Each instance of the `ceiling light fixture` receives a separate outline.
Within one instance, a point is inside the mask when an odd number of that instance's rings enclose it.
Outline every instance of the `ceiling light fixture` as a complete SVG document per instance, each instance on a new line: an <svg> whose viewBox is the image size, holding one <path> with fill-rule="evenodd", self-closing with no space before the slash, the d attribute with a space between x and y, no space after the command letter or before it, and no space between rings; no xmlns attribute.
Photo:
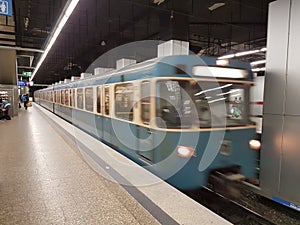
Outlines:
<svg viewBox="0 0 300 225"><path fill-rule="evenodd" d="M37 72L40 67L45 59L51 48L55 42L60 33L70 16L77 5L79 1L80 0L69 0L66 5L56 24L54 28L54 31L51 36L48 40L44 53L43 52L32 75L30 79L30 81L33 80L33 79Z"/></svg>
<svg viewBox="0 0 300 225"><path fill-rule="evenodd" d="M216 9L221 7L225 5L225 2L217 2L219 3L215 3L209 7L207 8L211 11L217 10Z"/></svg>
<svg viewBox="0 0 300 225"><path fill-rule="evenodd" d="M233 54L226 55L218 57L218 59L226 59L238 57L249 55L261 52L266 52L267 50L267 48L265 47L263 48L262 48L259 50L253 50L240 52Z"/></svg>
<svg viewBox="0 0 300 225"><path fill-rule="evenodd" d="M252 51L248 51L240 52L235 54L235 57L239 57L247 55L254 54L260 52L260 50L250 50Z"/></svg>
<svg viewBox="0 0 300 225"><path fill-rule="evenodd" d="M166 0L153 0L153 3L159 5L165 1Z"/></svg>
<svg viewBox="0 0 300 225"><path fill-rule="evenodd" d="M259 50L262 52L266 52L268 50L266 49L268 48L264 47Z"/></svg>
<svg viewBox="0 0 300 225"><path fill-rule="evenodd" d="M171 10L170 20L173 20L174 18L174 12L175 11Z"/></svg>
<svg viewBox="0 0 300 225"><path fill-rule="evenodd" d="M235 54L228 54L230 55L226 55L219 57L218 56L218 60L227 59L234 58L235 56Z"/></svg>
<svg viewBox="0 0 300 225"><path fill-rule="evenodd" d="M257 60L259 61L254 61L250 63L251 65L252 66L266 63L266 60Z"/></svg>
<svg viewBox="0 0 300 225"><path fill-rule="evenodd" d="M260 68L258 68L252 69L252 72L257 72L266 71L266 68L264 67Z"/></svg>
<svg viewBox="0 0 300 225"><path fill-rule="evenodd" d="M105 46L106 44L106 43L103 39L100 43L101 46Z"/></svg>

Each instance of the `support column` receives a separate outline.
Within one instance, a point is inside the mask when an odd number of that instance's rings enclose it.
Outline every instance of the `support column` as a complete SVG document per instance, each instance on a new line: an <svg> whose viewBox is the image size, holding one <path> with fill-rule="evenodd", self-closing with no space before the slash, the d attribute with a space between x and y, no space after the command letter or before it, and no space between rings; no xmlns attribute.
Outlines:
<svg viewBox="0 0 300 225"><path fill-rule="evenodd" d="M300 147L300 141L299 137L300 129L300 106L299 102L300 94L299 88L300 78L299 74L300 68L299 60L300 54L299 30L300 24L300 2L297 0L278 0L270 4L269 13L266 71L263 122L260 178L262 191L266 195L274 200L284 204L290 204L289 206L295 208L300 211L300 197L299 193L300 181Z"/></svg>
<svg viewBox="0 0 300 225"><path fill-rule="evenodd" d="M12 109L10 113L12 117L18 115L18 101L19 103L18 96L17 76L16 67L16 50L12 50L2 49L0 47L0 97L7 100L11 103Z"/></svg>
<svg viewBox="0 0 300 225"><path fill-rule="evenodd" d="M0 84L16 85L17 83L16 64L16 50L13 50L1 49L1 46L0 48L0 72Z"/></svg>

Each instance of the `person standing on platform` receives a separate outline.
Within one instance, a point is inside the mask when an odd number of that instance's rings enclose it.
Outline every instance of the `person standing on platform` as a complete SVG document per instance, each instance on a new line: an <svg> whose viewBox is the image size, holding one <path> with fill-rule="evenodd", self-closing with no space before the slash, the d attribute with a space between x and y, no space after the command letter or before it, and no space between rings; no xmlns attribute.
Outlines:
<svg viewBox="0 0 300 225"><path fill-rule="evenodd" d="M25 110L27 110L27 103L29 102L29 98L28 94L23 94L22 97L22 102L23 100Z"/></svg>
<svg viewBox="0 0 300 225"><path fill-rule="evenodd" d="M19 99L18 104L19 109L21 109L22 97L22 95L19 95Z"/></svg>
<svg viewBox="0 0 300 225"><path fill-rule="evenodd" d="M3 100L2 103L2 109L1 109L3 113L3 117L2 118L7 120L11 120L11 117L9 116L9 112L11 105L10 103L5 100Z"/></svg>

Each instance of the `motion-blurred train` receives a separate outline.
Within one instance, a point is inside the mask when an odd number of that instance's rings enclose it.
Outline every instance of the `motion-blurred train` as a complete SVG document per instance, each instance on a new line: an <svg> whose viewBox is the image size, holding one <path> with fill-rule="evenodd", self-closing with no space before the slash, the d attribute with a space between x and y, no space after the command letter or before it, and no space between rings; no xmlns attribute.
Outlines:
<svg viewBox="0 0 300 225"><path fill-rule="evenodd" d="M39 90L34 93L34 101L135 161L171 184L182 190L199 188L206 185L212 172L221 171L232 179L236 177L255 177L257 173L257 162L259 143L255 143L256 133L255 125L250 121L249 108L249 90L253 82L253 76L249 63L232 60L218 60L213 57L203 57L192 55L179 55L156 58L99 75L95 75L68 83L52 85L44 89Z"/></svg>

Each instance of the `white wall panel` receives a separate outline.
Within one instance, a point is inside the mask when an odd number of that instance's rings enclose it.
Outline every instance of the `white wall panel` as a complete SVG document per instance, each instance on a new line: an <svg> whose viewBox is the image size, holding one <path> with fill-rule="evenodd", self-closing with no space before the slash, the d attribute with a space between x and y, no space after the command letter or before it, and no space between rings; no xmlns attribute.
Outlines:
<svg viewBox="0 0 300 225"><path fill-rule="evenodd" d="M288 56L287 71L288 69L286 96L286 115L300 115L300 100L299 102L300 96L300 60L299 62L300 56L299 57L300 49L300 43L299 39L300 35L300 0L293 0L291 6L290 29L289 43L288 52Z"/></svg>
<svg viewBox="0 0 300 225"><path fill-rule="evenodd" d="M266 70L264 104L264 112L274 114L282 114L284 109L284 102L285 90L287 67L286 69L287 59L288 38L289 30L289 18L290 0L286 0L282 1L277 1L270 4L269 12L268 31L268 38L267 45Z"/></svg>

